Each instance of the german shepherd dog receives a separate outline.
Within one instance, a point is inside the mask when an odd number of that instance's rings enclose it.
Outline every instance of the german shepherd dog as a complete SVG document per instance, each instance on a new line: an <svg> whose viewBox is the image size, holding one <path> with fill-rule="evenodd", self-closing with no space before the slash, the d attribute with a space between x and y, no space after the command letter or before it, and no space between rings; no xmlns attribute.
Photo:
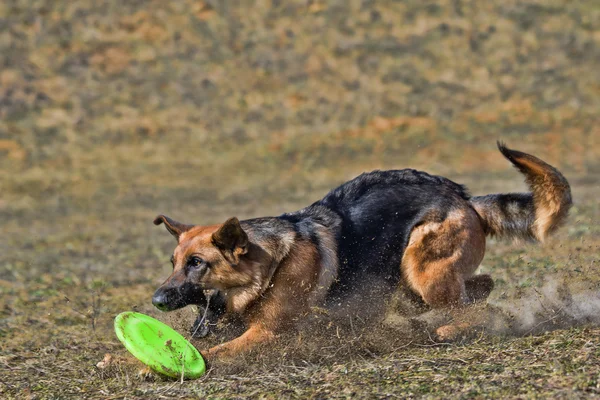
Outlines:
<svg viewBox="0 0 600 400"><path fill-rule="evenodd" d="M239 315L247 327L245 333L235 339L202 352L207 358L232 356L259 343L273 340L279 332L307 313L310 307L341 299L374 276L391 288L401 285L432 309L459 310L469 304L486 299L493 288L493 279L488 275L474 275L485 254L486 236L512 237L542 242L564 222L572 202L569 183L559 171L538 158L498 143L499 150L525 177L530 193L493 194L471 197L465 187L446 178L411 169L380 171L365 173L333 190L322 199L299 211L281 215L240 221L234 217L221 224L204 226L182 224L160 214L153 222L157 225L163 223L178 242L171 260L174 272L154 293L152 301L159 310L170 311L192 304L206 306L205 290L214 290L208 309L215 318L224 313ZM437 332L441 336L457 327L450 324L440 327Z"/></svg>

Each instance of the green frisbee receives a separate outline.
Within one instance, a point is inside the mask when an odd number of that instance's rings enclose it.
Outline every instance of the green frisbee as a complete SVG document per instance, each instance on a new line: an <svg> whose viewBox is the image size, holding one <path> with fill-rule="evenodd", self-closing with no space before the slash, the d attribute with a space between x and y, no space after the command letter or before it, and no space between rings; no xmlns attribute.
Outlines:
<svg viewBox="0 0 600 400"><path fill-rule="evenodd" d="M115 318L114 325L117 337L136 358L156 372L174 378L179 378L183 375L184 379L196 379L205 373L205 362L198 350L180 334L164 323L147 315L135 312L123 312Z"/></svg>

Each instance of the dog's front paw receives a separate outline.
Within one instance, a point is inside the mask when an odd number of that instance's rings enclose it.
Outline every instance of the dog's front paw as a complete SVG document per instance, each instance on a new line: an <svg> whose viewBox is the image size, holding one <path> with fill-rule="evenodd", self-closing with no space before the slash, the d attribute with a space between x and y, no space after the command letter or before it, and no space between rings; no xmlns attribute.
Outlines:
<svg viewBox="0 0 600 400"><path fill-rule="evenodd" d="M210 361L215 359L219 353L221 353L219 346L216 346L209 349L205 349L200 351L200 352L204 359Z"/></svg>
<svg viewBox="0 0 600 400"><path fill-rule="evenodd" d="M216 353L208 349L204 349L199 351L205 363L206 369L207 370L211 367L217 358Z"/></svg>
<svg viewBox="0 0 600 400"><path fill-rule="evenodd" d="M206 364L210 364L216 361L226 361L230 359L232 355L231 349L225 344L220 344L211 348L200 351L201 354L205 360Z"/></svg>

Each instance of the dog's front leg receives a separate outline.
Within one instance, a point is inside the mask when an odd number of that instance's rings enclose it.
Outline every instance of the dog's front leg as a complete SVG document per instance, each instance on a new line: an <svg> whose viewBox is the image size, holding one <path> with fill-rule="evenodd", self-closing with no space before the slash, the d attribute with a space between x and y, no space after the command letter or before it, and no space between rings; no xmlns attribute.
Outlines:
<svg viewBox="0 0 600 400"><path fill-rule="evenodd" d="M195 321L192 326L191 331L192 337L197 338L202 338L206 336L210 333L211 327L215 327L218 320L222 317L226 310L226 300L222 292L215 290L210 291L205 291L206 305L199 305L199 313Z"/></svg>
<svg viewBox="0 0 600 400"><path fill-rule="evenodd" d="M209 360L217 358L230 358L242 352L250 350L255 345L273 340L275 336L274 332L260 324L254 324L243 334L237 338L225 343L216 346L208 350L201 351L202 355Z"/></svg>

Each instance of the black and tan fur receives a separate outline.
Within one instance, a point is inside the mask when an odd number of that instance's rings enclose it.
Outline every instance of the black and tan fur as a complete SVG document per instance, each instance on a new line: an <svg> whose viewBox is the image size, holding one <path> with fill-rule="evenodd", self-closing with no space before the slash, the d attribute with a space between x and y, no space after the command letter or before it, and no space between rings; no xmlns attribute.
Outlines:
<svg viewBox="0 0 600 400"><path fill-rule="evenodd" d="M179 242L172 257L173 273L154 295L153 302L160 310L169 311L190 304L205 305L203 290L216 290L211 306L215 318L223 312L241 315L247 326L247 331L236 339L203 352L205 356L232 355L261 342L272 340L277 332L291 325L314 305L337 304L366 282L374 280L390 290L400 285L434 309L459 309L468 304L486 299L494 285L490 275L474 275L485 253L486 235L493 235L542 241L564 221L571 205L570 186L559 171L534 156L507 148L499 143L499 150L524 176L532 192L471 197L465 188L445 178L409 169L366 173L333 190L321 200L299 211L278 216L240 221L233 217L223 224L208 226L185 225L163 216L156 217L155 224L163 223ZM449 336L461 327L446 325L438 329L439 336Z"/></svg>

